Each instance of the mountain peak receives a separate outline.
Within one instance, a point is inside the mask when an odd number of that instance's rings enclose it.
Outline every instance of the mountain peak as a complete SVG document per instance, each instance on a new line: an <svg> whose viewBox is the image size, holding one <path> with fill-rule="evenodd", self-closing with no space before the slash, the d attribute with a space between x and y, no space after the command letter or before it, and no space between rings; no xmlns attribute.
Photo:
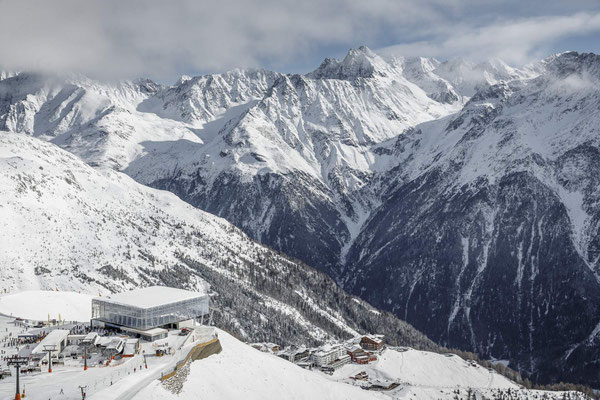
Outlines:
<svg viewBox="0 0 600 400"><path fill-rule="evenodd" d="M326 58L316 70L308 74L307 77L318 79L341 79L350 80L358 78L371 78L378 74L382 74L381 71L386 62L366 46L361 46L349 50L343 60L339 60L330 58Z"/></svg>
<svg viewBox="0 0 600 400"><path fill-rule="evenodd" d="M574 74L580 74L585 72L594 76L600 77L600 55L593 53L581 53L574 51L567 51L569 52L560 53L550 56L542 61L548 71L560 77L563 77Z"/></svg>
<svg viewBox="0 0 600 400"><path fill-rule="evenodd" d="M365 56L373 58L377 56L371 49L364 45L357 48L351 48L348 52L345 58L345 59L349 57L356 57Z"/></svg>
<svg viewBox="0 0 600 400"><path fill-rule="evenodd" d="M193 77L188 75L182 75L175 84L175 86L179 86L193 79Z"/></svg>

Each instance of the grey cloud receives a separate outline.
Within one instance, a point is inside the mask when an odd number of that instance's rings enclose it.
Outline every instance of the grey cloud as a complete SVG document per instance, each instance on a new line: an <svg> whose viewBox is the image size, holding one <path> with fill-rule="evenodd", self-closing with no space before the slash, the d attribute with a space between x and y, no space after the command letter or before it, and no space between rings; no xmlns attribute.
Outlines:
<svg viewBox="0 0 600 400"><path fill-rule="evenodd" d="M387 0L377 0L368 2L310 0L301 2L284 0L167 1L152 1L8 0L0 4L0 64L14 68L29 68L59 70L72 70L108 75L135 75L151 71L158 74L166 75L187 70L217 70L239 66L254 66L274 60L286 60L303 55L321 45L353 44L356 39L369 39L390 23L406 21L421 9L405 3Z"/></svg>
<svg viewBox="0 0 600 400"><path fill-rule="evenodd" d="M327 49L344 49L364 44L376 47L391 43L406 43L395 49L408 52L427 52L438 55L457 51L470 52L469 41L473 34L478 34L478 45L500 50L503 44L493 38L497 34L511 34L493 20L499 11L493 7L484 7L477 0L425 0L417 2L406 0L375 0L365 1L343 0L225 0L221 1L165 0L5 0L0 2L0 65L6 68L80 72L102 77L126 77L145 76L172 79L181 74L192 72L220 71L236 67L263 66L287 68L305 57L319 55ZM522 46L518 53L528 53L532 46ZM554 31L554 36L573 31L566 29ZM524 22L521 31L532 29ZM560 5L555 5L553 11L561 12ZM536 15L523 21L535 21ZM572 27L573 22L569 20L564 23ZM476 27L475 23L492 25ZM581 8L589 3L581 0Z"/></svg>
<svg viewBox="0 0 600 400"><path fill-rule="evenodd" d="M484 59L492 57L498 57L510 63L522 64L547 55L549 45L556 40L571 36L600 32L600 12L590 13L583 12L564 16L536 17L499 22L480 27L460 25L448 27L431 39L404 44L395 45L380 49L380 53L395 55L421 55L438 57L444 59L451 58L458 55L474 59Z"/></svg>

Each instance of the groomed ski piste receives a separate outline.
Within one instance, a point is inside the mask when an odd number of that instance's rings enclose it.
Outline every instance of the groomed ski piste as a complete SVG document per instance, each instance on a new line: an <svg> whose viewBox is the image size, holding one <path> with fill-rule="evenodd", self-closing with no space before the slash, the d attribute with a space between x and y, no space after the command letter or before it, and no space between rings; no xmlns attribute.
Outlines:
<svg viewBox="0 0 600 400"><path fill-rule="evenodd" d="M121 399L152 400L199 399L290 399L294 400L383 399L495 399L510 392L513 399L563 398L564 392L544 392L524 389L496 372L451 354L445 355L406 348L385 348L377 360L367 365L347 364L329 375L317 369L307 370L274 355L261 352L217 328L197 325L188 336L180 336L177 331L171 331L165 341L173 350L172 354L161 357L146 357L147 369L141 353L108 365L91 365L85 372L77 362L54 365L52 374L43 365L41 370L21 375L21 388L27 399L81 399L81 386L86 393L86 399L112 400ZM16 347L7 345L7 341L28 330L25 321L41 319L58 319L58 313L83 321L58 321L54 328L63 329L89 321L92 295L72 292L48 291L27 291L0 296L0 342L2 353L1 370L7 371L5 357L16 353ZM13 368L12 374L0 380L0 398L13 398L15 394L15 376ZM222 352L212 351L199 357L195 362L189 357L196 348L219 341ZM142 348L148 356L157 347L150 343L143 343ZM394 383L391 390L372 390L374 384L387 387ZM368 377L367 381L351 379L362 373ZM570 392L571 399L584 398L579 393ZM160 377L167 374L172 377L163 381ZM182 367L172 374L177 364ZM365 390L362 386L370 386L371 390Z"/></svg>

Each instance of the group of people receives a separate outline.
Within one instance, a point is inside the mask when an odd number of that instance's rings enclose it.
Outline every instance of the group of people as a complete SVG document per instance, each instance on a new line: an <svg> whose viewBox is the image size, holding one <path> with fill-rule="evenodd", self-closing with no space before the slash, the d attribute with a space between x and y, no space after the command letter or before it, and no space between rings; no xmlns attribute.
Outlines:
<svg viewBox="0 0 600 400"><path fill-rule="evenodd" d="M2 343L4 348L19 346L21 345L34 343L37 342L38 338L34 336L17 337L13 337L11 332L9 335L10 336L6 336L2 339Z"/></svg>
<svg viewBox="0 0 600 400"><path fill-rule="evenodd" d="M85 334L86 334L92 331L91 327L89 325L79 324L74 326L70 329L70 334L78 335Z"/></svg>

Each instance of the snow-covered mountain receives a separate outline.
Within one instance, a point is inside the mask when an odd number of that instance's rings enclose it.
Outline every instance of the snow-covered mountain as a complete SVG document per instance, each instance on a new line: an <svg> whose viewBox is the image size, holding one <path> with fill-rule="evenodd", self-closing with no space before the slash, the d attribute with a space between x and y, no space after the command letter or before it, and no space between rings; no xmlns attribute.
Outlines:
<svg viewBox="0 0 600 400"><path fill-rule="evenodd" d="M365 215L378 201L377 196L363 190L386 157L371 152L373 145L389 139L417 123L441 117L459 109L461 102L448 103L435 101L420 87L403 76L401 68L384 60L365 47L350 52L343 60L326 59L318 69L306 75L277 75L261 72L243 73L239 71L189 80L156 96L152 101L165 98L165 105L156 108L187 122L201 123L216 115L205 102L217 98L216 104L233 104L221 117L210 121L199 133L203 144L192 144L180 139L170 145L147 143L146 154L130 164L124 171L140 182L172 191L191 204L225 218L262 242L333 274L344 247L354 236ZM245 98L239 95L239 87L247 88Z"/></svg>
<svg viewBox="0 0 600 400"><path fill-rule="evenodd" d="M192 205L227 219L254 239L328 273L350 291L412 323L442 343L513 361L512 365L543 380L564 379L598 383L599 305L598 171L598 56L573 53L560 54L519 70L495 59L481 64L459 59L442 62L428 58L382 57L363 47L349 52L343 60L326 59L315 71L304 75L289 75L259 70L242 70L181 80L168 88L148 81L100 83L78 76L51 77L28 73L11 74L0 80L0 128L37 136L76 154L89 164L123 171L140 183L170 191ZM178 257L189 268L200 268L196 261ZM545 369L560 365L560 373Z"/></svg>
<svg viewBox="0 0 600 400"><path fill-rule="evenodd" d="M159 90L160 86L149 80L126 81L114 83L101 83L78 75L52 76L35 73L20 73L0 80L0 130L5 130L24 133L48 140L82 157L91 165L99 165L119 169L123 168L140 154L143 149L140 143L147 141L173 140L177 139L198 140L196 135L188 129L173 121L161 118L154 114L135 111L137 105Z"/></svg>
<svg viewBox="0 0 600 400"><path fill-rule="evenodd" d="M143 111L155 113L162 117L186 122L201 128L204 123L220 118L227 111L239 107L243 107L254 100L260 99L272 85L282 74L264 70L235 70L221 74L193 77L182 77L174 86L165 88L140 104L139 109ZM212 133L217 134L218 130Z"/></svg>
<svg viewBox="0 0 600 400"><path fill-rule="evenodd" d="M25 73L0 81L0 128L40 136L80 156L89 163L123 170L140 182L172 191L193 205L226 218L260 241L331 273L370 209L379 202L377 195L363 189L371 180L375 171L385 167L387 156L370 151L373 145L392 138L410 126L456 112L463 101L437 101L424 88L430 88L426 78L413 83L396 62L388 62L364 47L349 52L342 61L328 59L316 70L306 75L286 75L259 70L233 71L229 73L182 79L171 87L161 87L147 80L109 84L95 82L79 76L52 77ZM226 203L222 199L241 199Z"/></svg>
<svg viewBox="0 0 600 400"><path fill-rule="evenodd" d="M520 370L545 379L580 379L598 383L600 344L600 216L598 182L600 175L600 57L590 54L565 53L545 60L546 72L532 80L501 83L480 91L456 115L417 126L398 138L393 147L399 165L393 171L385 201L371 216L350 250L344 286L353 292L409 321L441 343L474 349L481 354L513 360Z"/></svg>
<svg viewBox="0 0 600 400"><path fill-rule="evenodd" d="M116 292L142 285L161 283L172 286L201 289L211 286L218 324L241 337L254 340L273 340L282 343L303 343L354 335L358 331L383 331L401 341L427 348L436 348L434 344L407 324L386 313L382 313L342 291L331 279L303 264L289 259L255 242L225 220L196 209L171 194L140 185L124 174L108 169L94 169L75 156L50 143L23 135L0 132L0 275L3 291L30 289L55 289L105 293Z"/></svg>

